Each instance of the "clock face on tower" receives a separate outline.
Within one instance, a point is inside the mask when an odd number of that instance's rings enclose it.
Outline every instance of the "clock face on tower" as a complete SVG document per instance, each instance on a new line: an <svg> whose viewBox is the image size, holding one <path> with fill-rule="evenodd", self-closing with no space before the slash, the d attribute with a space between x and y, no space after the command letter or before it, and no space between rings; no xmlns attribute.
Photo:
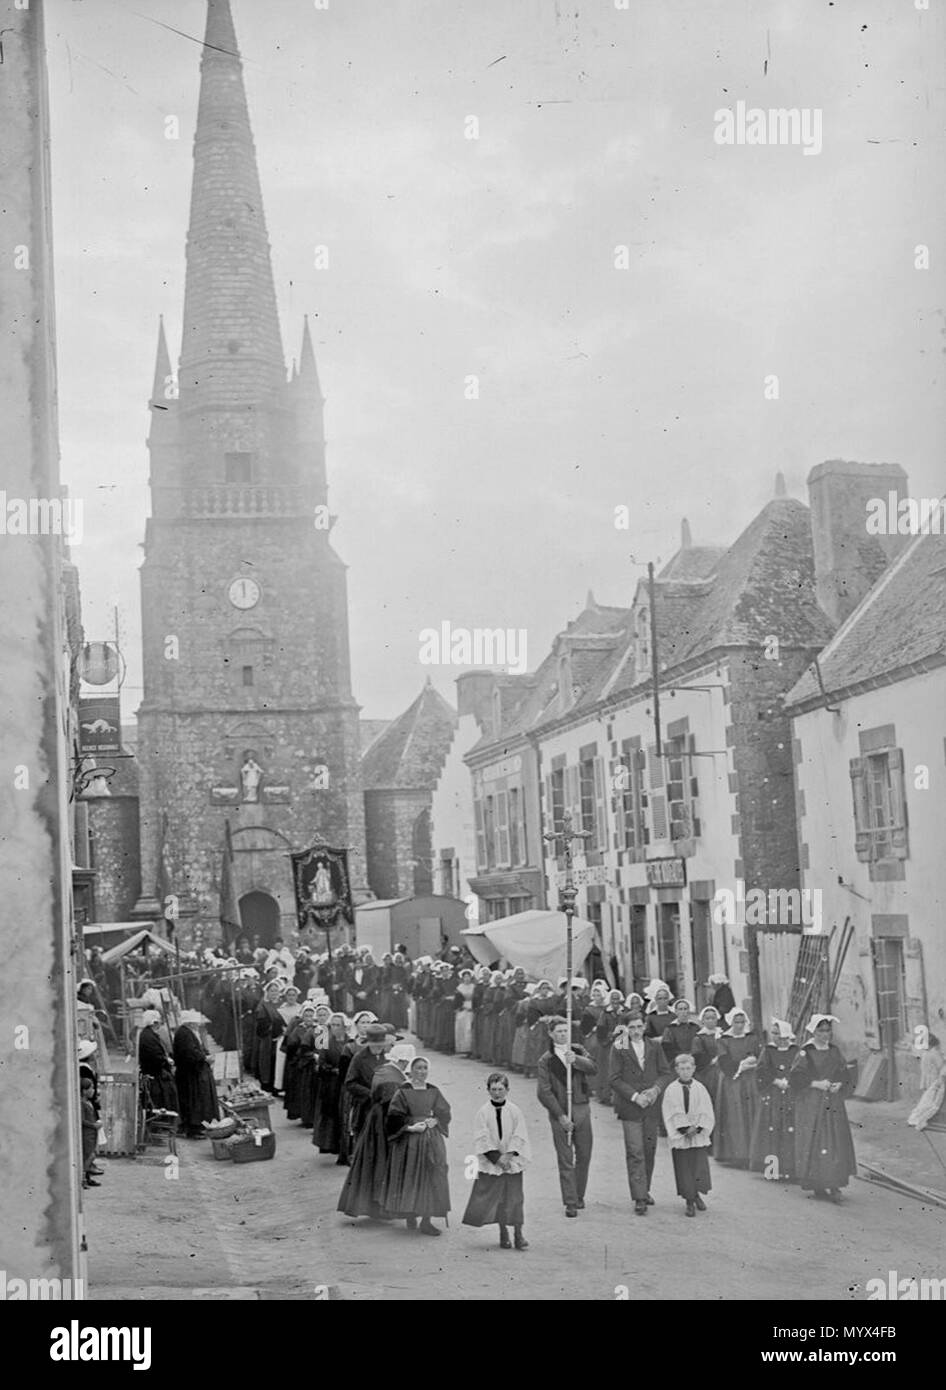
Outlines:
<svg viewBox="0 0 946 1390"><path fill-rule="evenodd" d="M230 583L228 591L229 600L234 607L241 610L251 609L258 603L261 596L261 590L259 585L254 579L240 576Z"/></svg>

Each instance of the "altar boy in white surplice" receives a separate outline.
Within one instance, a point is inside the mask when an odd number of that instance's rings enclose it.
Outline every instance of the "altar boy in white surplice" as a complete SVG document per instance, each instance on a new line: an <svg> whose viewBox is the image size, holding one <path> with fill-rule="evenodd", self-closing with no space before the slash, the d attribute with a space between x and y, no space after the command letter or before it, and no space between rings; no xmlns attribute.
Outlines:
<svg viewBox="0 0 946 1390"><path fill-rule="evenodd" d="M477 1162L477 1176L461 1223L477 1227L495 1223L499 1225L500 1248L511 1249L508 1227L513 1226L515 1250L524 1251L529 1247L523 1236L524 1210L522 1173L532 1156L525 1118L520 1108L508 1099L509 1079L503 1072L493 1072L486 1081L490 1099L477 1113L474 1120L473 1147Z"/></svg>
<svg viewBox="0 0 946 1390"><path fill-rule="evenodd" d="M686 1216L691 1217L707 1209L701 1195L710 1191L711 1184L708 1154L715 1118L712 1102L708 1091L702 1083L694 1079L695 1063L692 1054L680 1053L674 1061L676 1077L663 1092L662 1111L673 1161L677 1192L686 1201Z"/></svg>

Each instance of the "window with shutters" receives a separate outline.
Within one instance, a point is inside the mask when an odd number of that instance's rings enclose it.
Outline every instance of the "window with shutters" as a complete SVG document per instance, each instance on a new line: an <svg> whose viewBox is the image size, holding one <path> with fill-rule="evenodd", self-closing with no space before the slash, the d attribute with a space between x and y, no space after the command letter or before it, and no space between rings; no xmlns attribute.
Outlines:
<svg viewBox="0 0 946 1390"><path fill-rule="evenodd" d="M621 811L621 830L625 849L642 851L649 839L649 832L646 821L648 799L644 776L647 758L634 741L626 740L622 746L622 754L620 763Z"/></svg>
<svg viewBox="0 0 946 1390"><path fill-rule="evenodd" d="M866 862L907 859L908 845L903 759L902 749L889 748L852 759L850 764L855 824L855 848L859 861Z"/></svg>
<svg viewBox="0 0 946 1390"><path fill-rule="evenodd" d="M673 840L696 838L702 833L695 804L699 786L692 770L693 735L681 734L665 744L667 801L670 836Z"/></svg>
<svg viewBox="0 0 946 1390"><path fill-rule="evenodd" d="M509 867L511 862L508 805L508 796L506 791L499 791L496 797L497 863L498 867Z"/></svg>

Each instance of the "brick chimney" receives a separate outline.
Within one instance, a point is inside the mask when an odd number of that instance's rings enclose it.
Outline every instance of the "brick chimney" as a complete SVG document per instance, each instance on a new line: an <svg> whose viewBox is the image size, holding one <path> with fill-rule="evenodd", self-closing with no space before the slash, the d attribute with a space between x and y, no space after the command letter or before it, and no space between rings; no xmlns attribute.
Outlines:
<svg viewBox="0 0 946 1390"><path fill-rule="evenodd" d="M868 506L871 499L882 498L886 502L891 492L899 499L908 495L908 477L899 464L868 464L832 459L815 466L808 476L817 601L835 625L840 625L861 601L908 538L899 535L879 536L869 534L867 528Z"/></svg>
<svg viewBox="0 0 946 1390"><path fill-rule="evenodd" d="M471 670L461 674L456 678L458 716L473 714L483 732L491 731L493 724L493 693L496 683L496 675L493 671Z"/></svg>

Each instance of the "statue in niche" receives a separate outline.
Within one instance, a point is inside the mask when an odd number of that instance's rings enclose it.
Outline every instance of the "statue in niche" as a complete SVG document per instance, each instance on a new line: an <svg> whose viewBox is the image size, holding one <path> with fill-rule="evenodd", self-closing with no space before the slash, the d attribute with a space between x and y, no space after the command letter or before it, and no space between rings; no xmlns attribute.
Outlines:
<svg viewBox="0 0 946 1390"><path fill-rule="evenodd" d="M328 867L324 861L319 861L316 873L309 887L309 894L312 905L318 907L333 905L336 900Z"/></svg>
<svg viewBox="0 0 946 1390"><path fill-rule="evenodd" d="M259 799L259 788L263 774L263 770L256 760L252 750L247 750L244 755L245 760L240 772L242 792L242 800L247 803L257 803Z"/></svg>

